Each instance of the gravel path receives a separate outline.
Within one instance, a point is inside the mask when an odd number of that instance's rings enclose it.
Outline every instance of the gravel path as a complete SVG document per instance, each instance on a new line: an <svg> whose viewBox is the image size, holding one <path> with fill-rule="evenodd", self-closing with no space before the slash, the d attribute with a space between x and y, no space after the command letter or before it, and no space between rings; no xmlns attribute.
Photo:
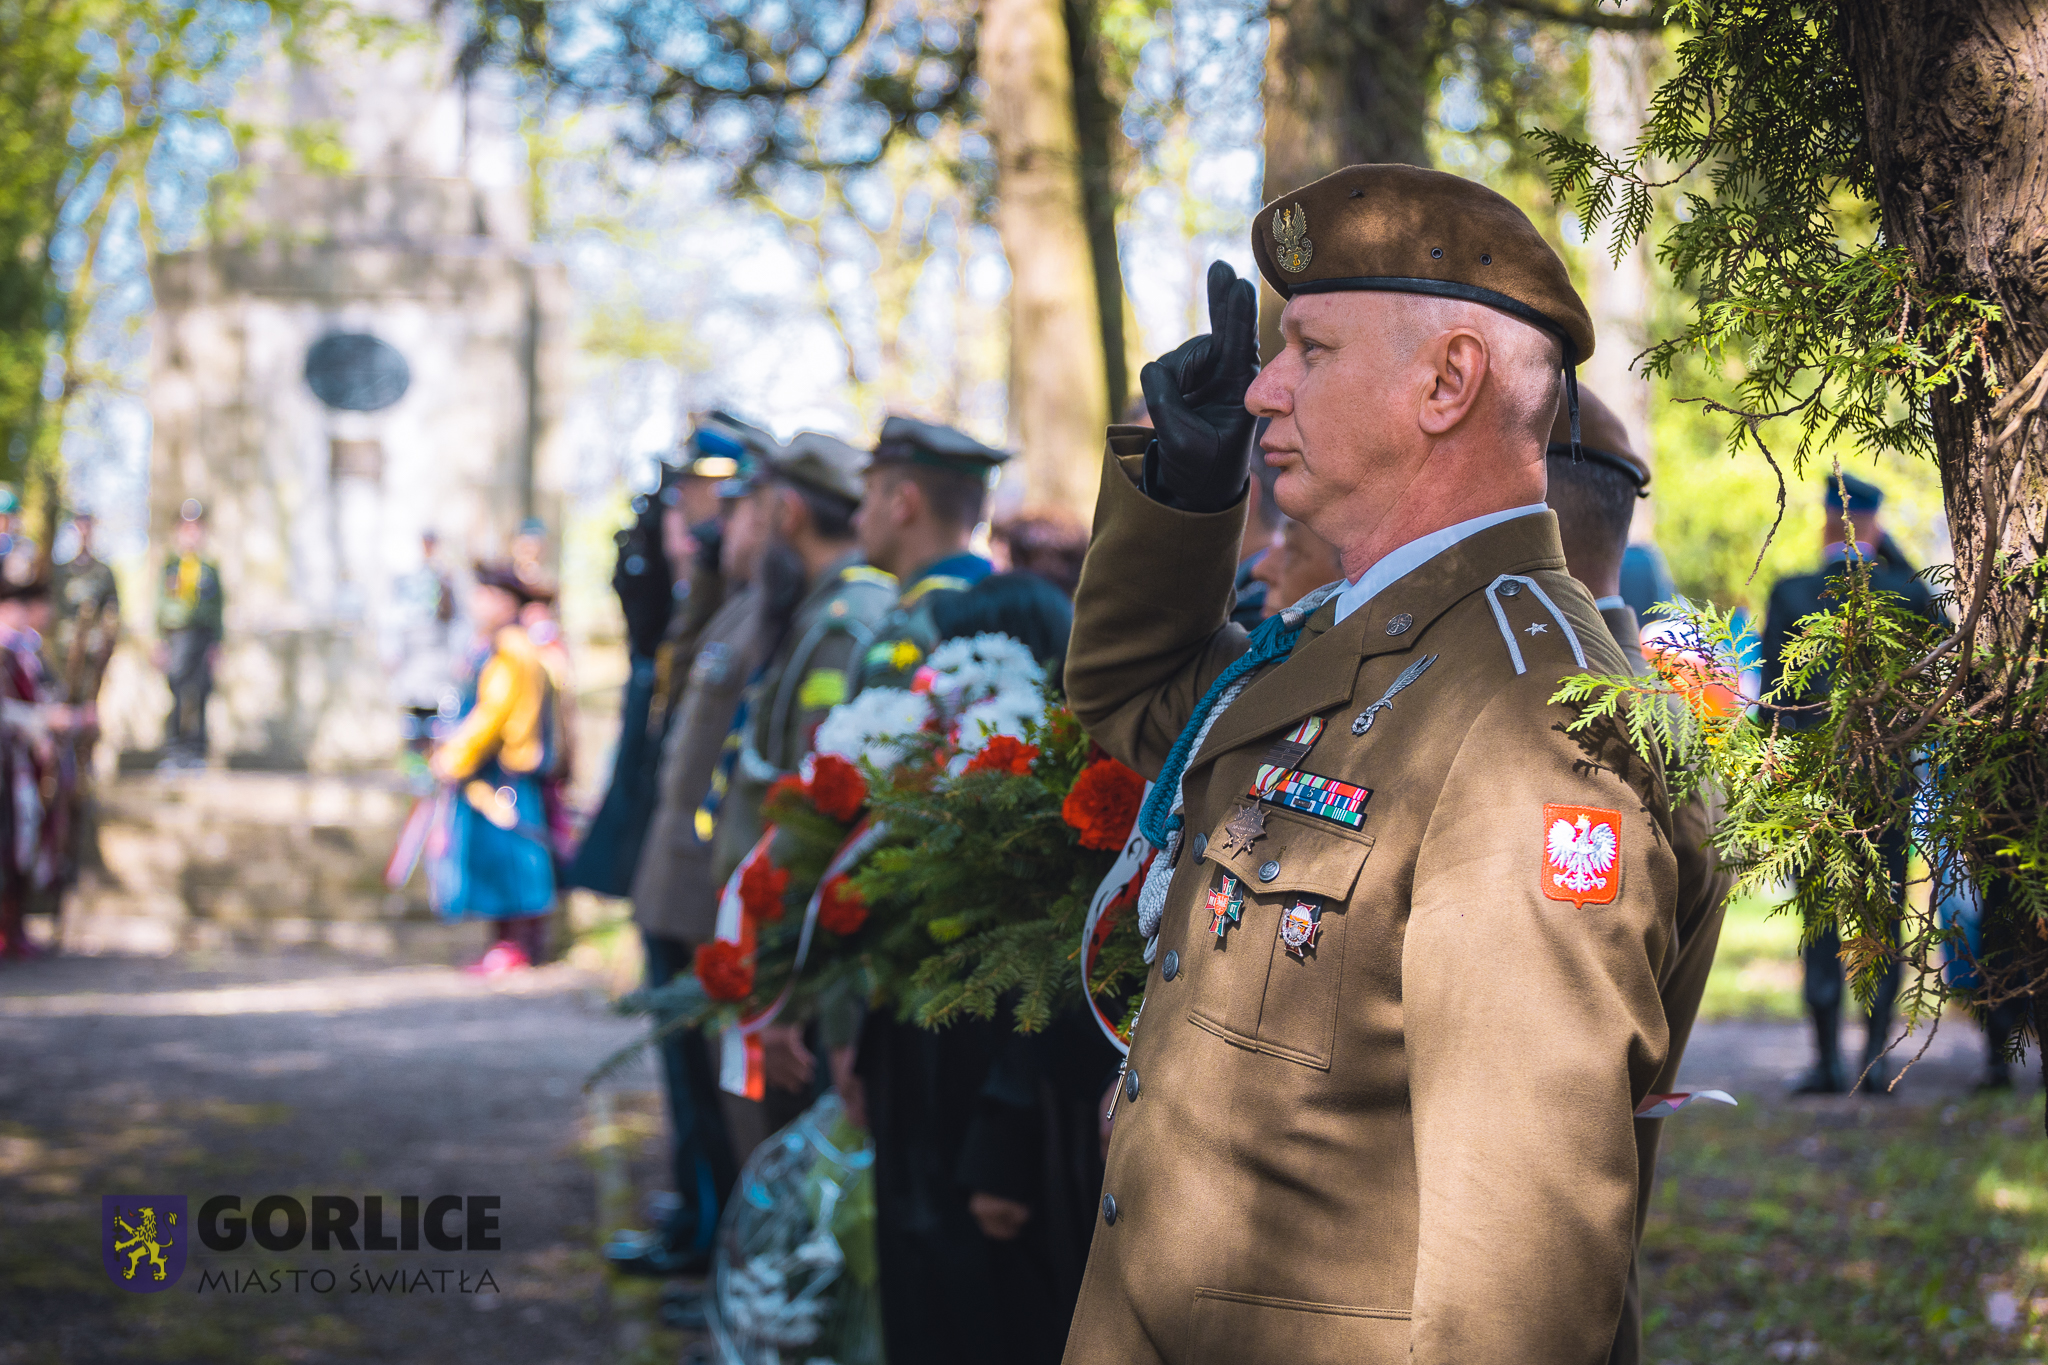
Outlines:
<svg viewBox="0 0 2048 1365"><path fill-rule="evenodd" d="M621 1330L595 1251L596 1196L580 1084L593 1065L633 1034L633 1025L608 1013L591 977L561 965L491 984L442 967L363 965L320 956L229 959L66 958L0 966L0 1301L0 1362L361 1361L593 1362L616 1359ZM162 1294L136 1295L111 1285L99 1258L100 1195L185 1193L194 1219L206 1196L237 1193L246 1211L263 1195L381 1195L392 1212L403 1195L498 1194L500 1251L434 1252L194 1251L178 1285ZM618 1077L620 1122L639 1123L642 1149L655 1147L645 1062ZM207 1289L205 1271L285 1270L279 1292ZM351 1293L350 1271L406 1273L413 1292ZM291 1269L333 1271L335 1290L291 1289ZM464 1272L475 1287L488 1270L497 1292L461 1292ZM417 1270L445 1287L426 1292Z"/></svg>

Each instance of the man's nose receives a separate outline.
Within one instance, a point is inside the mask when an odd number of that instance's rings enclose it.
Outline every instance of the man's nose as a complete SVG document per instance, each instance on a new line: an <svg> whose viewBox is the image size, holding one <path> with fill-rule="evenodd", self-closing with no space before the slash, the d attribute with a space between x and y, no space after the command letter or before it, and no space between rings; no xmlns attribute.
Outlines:
<svg viewBox="0 0 2048 1365"><path fill-rule="evenodd" d="M1291 392L1292 382L1288 352L1284 350L1261 370L1246 394L1245 407L1255 416L1270 418L1281 416L1291 410Z"/></svg>

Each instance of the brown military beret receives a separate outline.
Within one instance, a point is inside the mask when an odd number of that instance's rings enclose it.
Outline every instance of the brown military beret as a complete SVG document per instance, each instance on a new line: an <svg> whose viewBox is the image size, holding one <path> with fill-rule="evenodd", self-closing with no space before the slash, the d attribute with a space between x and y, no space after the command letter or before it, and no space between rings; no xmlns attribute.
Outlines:
<svg viewBox="0 0 2048 1365"><path fill-rule="evenodd" d="M1647 488L1651 478L1650 465L1635 449L1623 420L1590 389L1580 385L1578 389L1580 418L1579 457L1610 466L1629 476L1639 490ZM1548 455L1553 458L1573 459L1569 414L1565 404L1561 403L1549 438Z"/></svg>
<svg viewBox="0 0 2048 1365"><path fill-rule="evenodd" d="M1592 321L1559 256L1520 209L1496 192L1462 177L1409 165L1375 164L1349 167L1276 199L1258 212L1252 242L1262 275L1283 299L1310 292L1387 291L1462 299L1490 306L1550 333L1567 345L1566 365L1582 364L1595 349Z"/></svg>

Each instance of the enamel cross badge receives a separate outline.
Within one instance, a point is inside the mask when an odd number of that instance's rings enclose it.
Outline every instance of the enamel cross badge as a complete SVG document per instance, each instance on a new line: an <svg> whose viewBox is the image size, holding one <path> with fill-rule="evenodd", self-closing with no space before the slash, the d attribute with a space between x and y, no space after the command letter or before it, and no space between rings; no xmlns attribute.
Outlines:
<svg viewBox="0 0 2048 1365"><path fill-rule="evenodd" d="M1219 939L1224 938L1229 927L1241 921L1244 902L1242 886L1235 878L1226 874L1222 878L1220 884L1209 893L1206 904L1211 914L1210 931Z"/></svg>
<svg viewBox="0 0 2048 1365"><path fill-rule="evenodd" d="M1313 950L1319 932L1322 909L1320 903L1298 898L1283 913L1279 923L1279 937L1289 953L1298 959L1303 959L1307 951Z"/></svg>
<svg viewBox="0 0 2048 1365"><path fill-rule="evenodd" d="M1617 896L1620 879L1620 812L1576 805L1546 804L1543 808L1543 893L1549 899L1572 902L1581 909L1586 904L1610 904Z"/></svg>

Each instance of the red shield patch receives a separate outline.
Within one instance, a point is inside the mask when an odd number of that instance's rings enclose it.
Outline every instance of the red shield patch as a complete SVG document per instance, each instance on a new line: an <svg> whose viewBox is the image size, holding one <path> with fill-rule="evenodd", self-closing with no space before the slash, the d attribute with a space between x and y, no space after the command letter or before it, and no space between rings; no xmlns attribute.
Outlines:
<svg viewBox="0 0 2048 1365"><path fill-rule="evenodd" d="M1543 807L1542 830L1543 867L1542 878L1544 896L1554 900L1571 902L1578 906L1611 903L1616 897L1620 884L1621 818L1619 811L1573 805L1547 804Z"/></svg>

